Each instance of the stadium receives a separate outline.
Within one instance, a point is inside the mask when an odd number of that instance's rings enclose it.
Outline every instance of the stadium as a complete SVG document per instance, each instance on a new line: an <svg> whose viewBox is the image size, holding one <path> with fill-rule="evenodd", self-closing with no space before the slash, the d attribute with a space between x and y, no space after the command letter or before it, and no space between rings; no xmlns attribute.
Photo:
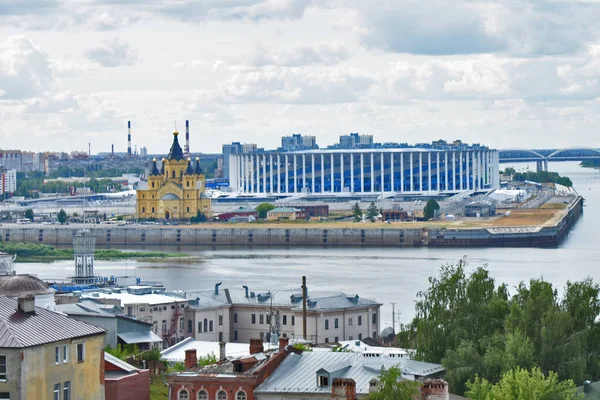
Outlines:
<svg viewBox="0 0 600 400"><path fill-rule="evenodd" d="M230 190L240 194L290 194L317 194L338 195L358 193L409 194L450 194L465 191L482 192L499 188L499 151L486 149L458 150L441 150L410 148L396 149L324 150L313 150L290 152L277 152L230 155L229 164Z"/></svg>

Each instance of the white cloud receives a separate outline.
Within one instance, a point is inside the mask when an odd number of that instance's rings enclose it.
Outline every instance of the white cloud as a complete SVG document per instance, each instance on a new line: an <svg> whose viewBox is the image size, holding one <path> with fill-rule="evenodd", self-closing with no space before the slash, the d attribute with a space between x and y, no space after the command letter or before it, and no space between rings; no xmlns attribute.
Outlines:
<svg viewBox="0 0 600 400"><path fill-rule="evenodd" d="M121 43L116 38L111 41L106 41L91 48L85 51L84 54L86 58L105 67L115 67L135 64L137 60L137 52L125 43Z"/></svg>
<svg viewBox="0 0 600 400"><path fill-rule="evenodd" d="M331 65L339 63L349 58L351 54L348 48L336 42L330 44L322 42L314 45L307 45L289 50L276 49L263 45L258 46L247 59L249 65L256 66L264 66L269 65L299 67L301 66L318 64L327 65Z"/></svg>

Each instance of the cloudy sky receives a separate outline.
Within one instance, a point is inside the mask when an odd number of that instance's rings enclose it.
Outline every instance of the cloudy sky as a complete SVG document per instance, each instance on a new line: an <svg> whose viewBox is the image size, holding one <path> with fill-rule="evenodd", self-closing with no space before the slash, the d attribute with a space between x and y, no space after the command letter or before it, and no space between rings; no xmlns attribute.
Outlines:
<svg viewBox="0 0 600 400"><path fill-rule="evenodd" d="M451 0L190 0L0 0L0 148L35 150L86 150L89 141L93 152L109 151L113 142L117 151L126 151L126 120L132 120L133 143L155 152L167 152L175 120L182 131L185 119L190 119L192 152L219 152L222 143L234 141L253 142L267 149L280 145L280 136L295 133L314 134L322 147L337 141L339 135L354 132L374 134L376 141L421 142L439 139L480 142L496 148L526 147L555 148L573 145L600 147L600 1L504 0L499 1Z"/></svg>

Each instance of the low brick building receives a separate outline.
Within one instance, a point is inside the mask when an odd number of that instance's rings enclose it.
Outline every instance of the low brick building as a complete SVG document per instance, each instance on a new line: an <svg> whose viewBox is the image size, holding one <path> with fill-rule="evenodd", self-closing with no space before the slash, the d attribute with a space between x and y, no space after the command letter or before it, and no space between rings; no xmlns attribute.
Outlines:
<svg viewBox="0 0 600 400"><path fill-rule="evenodd" d="M139 369L115 357L108 353L104 353L105 373L105 400L146 400L150 398L150 371L146 369Z"/></svg>
<svg viewBox="0 0 600 400"><path fill-rule="evenodd" d="M261 339L252 339L250 343L250 356L233 360L227 360L224 355L225 343L221 343L222 350L219 356L220 361L216 364L197 368L197 358L195 349L186 350L186 371L168 376L167 381L169 385L169 400L187 400L191 399L206 400L210 399L223 400L255 400L254 392L255 388L268 378L289 354L298 351L288 346L288 338L281 338L277 350L265 352Z"/></svg>

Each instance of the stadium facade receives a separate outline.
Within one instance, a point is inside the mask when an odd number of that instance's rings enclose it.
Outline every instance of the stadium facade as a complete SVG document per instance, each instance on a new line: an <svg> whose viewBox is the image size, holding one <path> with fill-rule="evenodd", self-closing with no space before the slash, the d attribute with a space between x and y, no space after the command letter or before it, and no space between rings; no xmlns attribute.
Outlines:
<svg viewBox="0 0 600 400"><path fill-rule="evenodd" d="M242 194L326 194L363 193L410 193L415 194L434 193L453 193L470 190L481 191L499 187L499 154L497 150L479 149L457 150L440 150L411 148L395 149L316 150L290 152L273 152L258 154L230 154L229 174L230 186L233 191Z"/></svg>

